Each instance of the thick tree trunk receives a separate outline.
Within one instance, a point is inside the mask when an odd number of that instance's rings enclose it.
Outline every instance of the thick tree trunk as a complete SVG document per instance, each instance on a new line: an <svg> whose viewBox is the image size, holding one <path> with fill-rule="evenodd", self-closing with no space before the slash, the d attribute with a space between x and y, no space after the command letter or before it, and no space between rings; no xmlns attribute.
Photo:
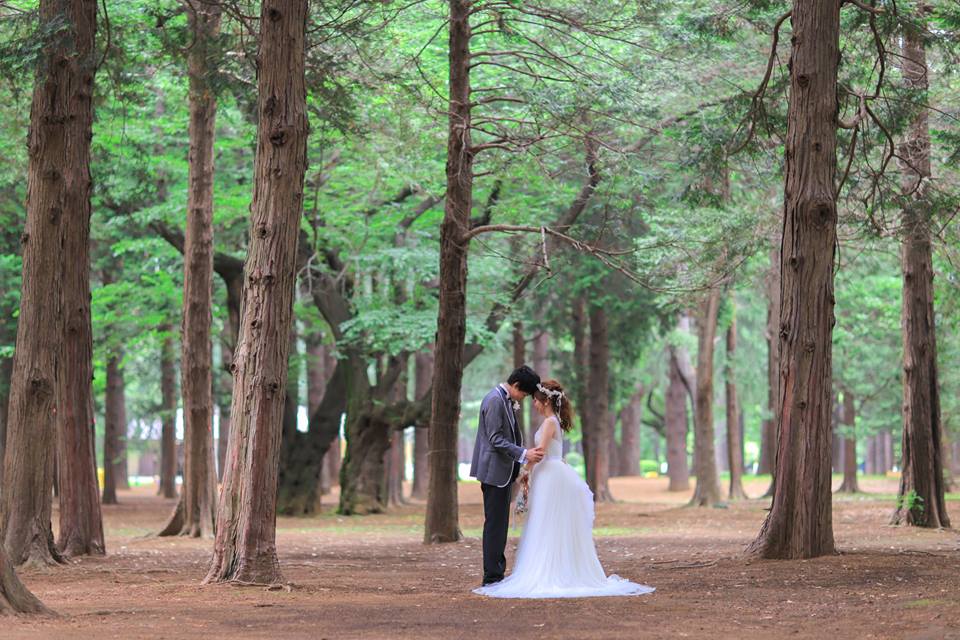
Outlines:
<svg viewBox="0 0 960 640"><path fill-rule="evenodd" d="M760 474L773 474L777 447L777 436L779 389L779 365L780 361L779 348L780 284L780 253L779 246L770 252L771 266L766 278L767 298L767 319L766 334L767 348L768 410L771 416L762 422L761 433L761 446L758 470ZM772 480L766 495L771 497L774 486Z"/></svg>
<svg viewBox="0 0 960 640"><path fill-rule="evenodd" d="M51 524L53 472L56 449L56 417L64 330L62 318L76 318L74 307L64 309L63 271L76 265L64 265L66 242L76 258L77 238L65 238L67 228L81 234L89 217L91 184L89 166L94 73L97 60L94 44L97 4L92 0L43 0L40 4L40 28L57 34L41 52L34 84L28 141L27 222L21 239L23 248L20 310L12 374L4 467L2 509L6 522L3 541L11 563L52 564L61 559L53 541ZM71 444L76 444L77 472L87 481L92 447L87 406L81 406ZM2 588L15 591L4 595L22 601L7 570ZM69 299L75 307L83 291L70 293ZM88 521L90 541L96 534L96 524ZM90 488L88 481L80 488L85 502ZM81 264L77 271L84 277L88 276ZM81 299L80 306L89 306L89 298ZM73 362L67 372L74 381Z"/></svg>
<svg viewBox="0 0 960 640"><path fill-rule="evenodd" d="M609 408L609 348L606 312L601 306L590 308L589 391L590 433L584 432L585 439L589 442L586 459L586 469L587 483L593 493L595 502L608 502L613 500L609 485L610 469L610 440L613 436Z"/></svg>
<svg viewBox="0 0 960 640"><path fill-rule="evenodd" d="M108 358L106 364L106 380L104 408L104 442L103 453L104 482L102 498L103 504L117 504L117 473L125 473L127 469L119 467L120 441L126 431L125 394L123 374L120 364L122 357L118 354L111 354Z"/></svg>
<svg viewBox="0 0 960 640"><path fill-rule="evenodd" d="M645 394L645 389L639 384L635 392L620 412L619 420L621 425L621 440L618 459L619 475L624 476L636 476L640 474L640 460L641 456L640 437L642 422L643 399Z"/></svg>
<svg viewBox="0 0 960 640"><path fill-rule="evenodd" d="M324 396L327 383L334 367L328 367L328 348L322 341L322 334L318 331L309 331L305 333L307 397L308 415L313 415L319 408ZM320 491L316 498L316 507L320 506L320 496L329 493L336 482L336 475L339 471L339 433L336 439L336 447L331 446L330 451L320 459ZM335 461L332 460L334 449L337 456Z"/></svg>
<svg viewBox="0 0 960 640"><path fill-rule="evenodd" d="M412 492L411 497L415 499L426 499L429 474L429 433L428 428L417 426L414 436L414 472ZM418 401L429 392L433 374L433 354L432 350L419 353L415 356L415 397Z"/></svg>
<svg viewBox="0 0 960 640"><path fill-rule="evenodd" d="M394 429L389 435L389 448L385 455L385 484L386 492L385 501L388 506L398 506L407 503L403 492L406 464L404 446L404 429ZM407 399L407 366L408 356L404 355L400 357L404 363L401 365L402 371L390 395L391 403L401 402Z"/></svg>
<svg viewBox="0 0 960 640"><path fill-rule="evenodd" d="M162 416L161 447L159 494L166 498L177 498L176 479L177 469L176 424L177 400L175 351L173 337L166 337L163 343L161 357L161 391L163 411Z"/></svg>
<svg viewBox="0 0 960 640"><path fill-rule="evenodd" d="M790 559L814 557L834 552L831 505L831 403L832 383L831 338L834 321L833 269L836 244L836 184L837 70L839 62L839 34L840 0L820 1L794 0L792 16L793 29L785 163L785 199L781 265L781 296L779 330L781 359L778 408L778 446L772 507L750 551L762 557Z"/></svg>
<svg viewBox="0 0 960 640"><path fill-rule="evenodd" d="M714 441L715 435L713 420L714 389L713 384L714 344L716 338L718 313L721 293L719 289L715 288L710 290L701 304L697 320L698 330L698 345L694 420L695 450L694 459L696 482L694 494L690 502L691 506L713 506L721 502Z"/></svg>
<svg viewBox="0 0 960 640"><path fill-rule="evenodd" d="M170 519L159 535L213 536L216 524L216 476L214 466L212 422L213 418L211 328L212 301L213 251L212 224L216 98L208 82L213 41L218 35L221 17L219 5L187 3L187 14L193 40L188 57L189 95L190 109L188 173L188 197L184 246L184 282L182 328L181 379L184 413L184 472L180 499Z"/></svg>
<svg viewBox="0 0 960 640"><path fill-rule="evenodd" d="M232 434L217 515L218 524L213 558L206 582L276 583L282 579L275 547L277 481L287 369L288 338L292 323L297 239L303 208L303 186L306 163L307 120L304 67L307 0L263 0L261 9L258 90L258 134L249 247L245 270L242 319L233 368L235 375L232 409Z"/></svg>
<svg viewBox="0 0 960 640"><path fill-rule="evenodd" d="M230 412L230 405L232 398L232 376L229 372L232 364L232 350L234 345L228 343L225 337L221 335L221 371L214 371L215 389L214 398L219 411L219 417L216 441L216 459L217 479L221 482L225 465L227 449L229 444L231 419Z"/></svg>
<svg viewBox="0 0 960 640"><path fill-rule="evenodd" d="M50 614L49 610L24 586L15 573L13 564L3 545L0 545L0 616L11 614Z"/></svg>
<svg viewBox="0 0 960 640"><path fill-rule="evenodd" d="M689 469L687 445L687 437L689 425L688 407L687 402L688 392L684 382L683 369L679 359L688 357L685 350L672 345L668 350L669 359L668 374L668 384L665 396L665 427L669 484L669 491L689 491Z"/></svg>
<svg viewBox="0 0 960 640"><path fill-rule="evenodd" d="M903 281L901 314L903 343L903 410L902 469L897 508L891 522L927 527L950 527L945 504L945 492L941 445L942 434L937 363L931 235L931 216L934 209L926 196L928 182L931 176L930 143L927 109L921 107L914 118L900 147L900 154L910 162L905 168L907 190L912 194L903 208L903 237L901 245L901 261ZM907 87L924 96L928 88L928 71L923 34L911 25L904 28L902 73ZM927 7L920 5L920 11L927 11Z"/></svg>
<svg viewBox="0 0 960 640"><path fill-rule="evenodd" d="M470 16L473 3L468 0L451 0L449 18L449 91L445 213L440 231L439 306L434 379L444 383L433 385L431 408L430 447L430 474L424 538L425 543L455 542L461 538L458 520L457 479L458 424L461 405L460 397L464 364L466 313L467 258L468 242L463 239L470 226L473 182L473 153L471 139L470 41L471 37Z"/></svg>
<svg viewBox="0 0 960 640"><path fill-rule="evenodd" d="M83 101L71 116L75 121L72 125L75 181L68 188L63 201L62 285L63 289L62 325L63 339L60 352L57 403L59 518L58 548L64 556L104 555L105 547L97 476L93 390L93 343L90 302L90 224L91 208L90 141L92 136L93 104L91 99L96 61L94 38L96 13L95 2L76 2L74 8L75 42Z"/></svg>
<svg viewBox="0 0 960 640"><path fill-rule="evenodd" d="M7 422L8 415L10 387L13 361L12 358L0 358L0 482L3 478L3 470L4 466L3 462L5 450ZM2 496L2 485L0 485L0 496Z"/></svg>
<svg viewBox="0 0 960 640"><path fill-rule="evenodd" d="M855 421L856 414L855 399L853 393L844 390L842 402L844 430L846 434L843 443L843 481L838 491L842 493L856 493L860 491L857 478L857 467Z"/></svg>
<svg viewBox="0 0 960 640"><path fill-rule="evenodd" d="M726 360L725 383L726 409L727 458L730 475L730 483L728 496L731 500L747 498L742 483L742 478L744 465L741 426L741 416L737 391L734 362L736 355L737 329L735 309L726 336Z"/></svg>

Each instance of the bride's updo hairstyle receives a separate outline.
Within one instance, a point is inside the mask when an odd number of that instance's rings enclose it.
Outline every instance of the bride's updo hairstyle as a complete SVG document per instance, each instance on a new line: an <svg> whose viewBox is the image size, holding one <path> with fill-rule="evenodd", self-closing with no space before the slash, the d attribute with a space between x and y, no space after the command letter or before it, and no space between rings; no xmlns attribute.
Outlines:
<svg viewBox="0 0 960 640"><path fill-rule="evenodd" d="M573 427L573 408L569 398L560 383L555 380L551 379L541 382L534 394L534 398L539 401L548 404L553 410L559 419L561 428L565 432L571 431Z"/></svg>

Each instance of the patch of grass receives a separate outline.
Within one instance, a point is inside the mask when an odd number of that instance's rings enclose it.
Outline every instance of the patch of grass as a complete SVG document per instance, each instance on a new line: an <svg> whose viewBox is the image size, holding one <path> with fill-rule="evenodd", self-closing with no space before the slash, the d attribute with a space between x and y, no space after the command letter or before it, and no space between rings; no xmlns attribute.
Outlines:
<svg viewBox="0 0 960 640"><path fill-rule="evenodd" d="M949 604L947 601L935 599L924 598L905 602L904 607L914 608L937 606L944 606Z"/></svg>

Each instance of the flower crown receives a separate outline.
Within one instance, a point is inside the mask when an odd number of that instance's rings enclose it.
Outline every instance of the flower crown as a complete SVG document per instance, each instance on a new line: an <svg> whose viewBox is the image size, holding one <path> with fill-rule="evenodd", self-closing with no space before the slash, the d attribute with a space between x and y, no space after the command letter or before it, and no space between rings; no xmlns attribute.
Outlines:
<svg viewBox="0 0 960 640"><path fill-rule="evenodd" d="M537 386L538 391L552 399L553 398L557 398L557 407L559 408L562 404L563 399L565 396L563 390L552 390L547 388L540 383L538 383Z"/></svg>

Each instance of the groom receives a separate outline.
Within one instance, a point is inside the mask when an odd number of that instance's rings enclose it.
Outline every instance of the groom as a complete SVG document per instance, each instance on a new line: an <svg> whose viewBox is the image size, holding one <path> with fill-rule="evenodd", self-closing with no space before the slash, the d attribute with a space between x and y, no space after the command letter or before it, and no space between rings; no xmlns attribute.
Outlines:
<svg viewBox="0 0 960 640"><path fill-rule="evenodd" d="M543 456L542 448L524 448L516 413L523 398L534 393L540 383L540 376L524 364L512 373L506 383L502 383L489 392L482 401L470 475L481 481L484 507L483 550L483 585L498 582L504 578L506 563L504 552L507 539L512 486L525 462L539 462Z"/></svg>

